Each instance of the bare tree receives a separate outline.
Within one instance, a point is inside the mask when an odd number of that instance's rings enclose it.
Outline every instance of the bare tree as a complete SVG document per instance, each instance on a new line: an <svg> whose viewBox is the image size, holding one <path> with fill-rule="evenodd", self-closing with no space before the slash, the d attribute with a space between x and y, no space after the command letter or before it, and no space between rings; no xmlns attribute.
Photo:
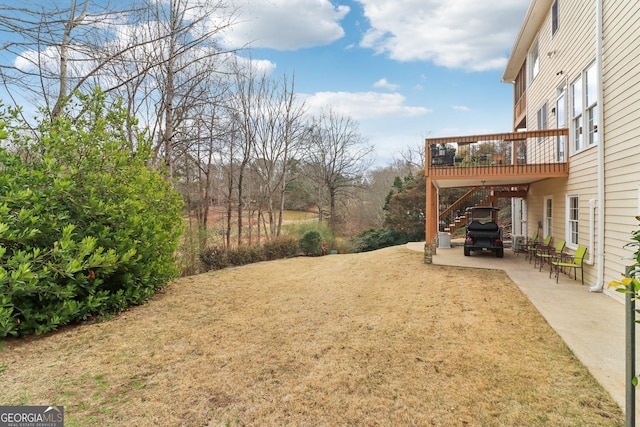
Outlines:
<svg viewBox="0 0 640 427"><path fill-rule="evenodd" d="M254 122L257 130L254 142L254 149L257 165L256 169L261 179L262 191L269 227L269 237L274 238L280 235L282 225L289 160L296 155L302 143L304 104L296 101L294 89L294 81L289 85L287 77L283 76L282 83L262 78L259 83L261 89L259 99L260 105L257 109L258 116ZM276 206L277 198L281 202Z"/></svg>
<svg viewBox="0 0 640 427"><path fill-rule="evenodd" d="M409 168L409 172L412 173L425 167L425 144L424 139L421 141L419 141L413 145L405 147L406 148L400 151L400 155L405 166Z"/></svg>
<svg viewBox="0 0 640 427"><path fill-rule="evenodd" d="M126 99L131 112L143 120L156 135L159 146L155 150L162 153L170 171L172 159L172 140L181 116L181 106L189 103L198 96L190 90L198 87L202 69L212 69L212 59L223 54L215 42L218 33L232 25L234 12L221 1L195 2L187 0L169 0L165 1L145 0L113 4L83 0L47 2L23 0L18 7L14 2L4 1L0 3L0 32L13 34L2 47L4 60L0 61L0 78L13 102L18 106L26 95L35 106L43 106L53 119L76 90L99 87L106 93L114 92Z"/></svg>
<svg viewBox="0 0 640 427"><path fill-rule="evenodd" d="M235 161L236 157L236 143L239 138L239 133L237 120L230 120L230 131L226 138L226 143L220 155L220 163L221 167L224 172L225 186L224 202L226 215L225 242L226 247L230 247L233 222L232 221L235 204L234 197L235 183L237 182L236 175L236 165Z"/></svg>
<svg viewBox="0 0 640 427"><path fill-rule="evenodd" d="M371 154L374 148L367 143L359 132L357 122L348 116L339 114L330 109L322 112L311 127L310 147L307 152L307 158L312 176L318 187L326 190L329 201L330 224L334 230L339 222L336 213L336 204L338 197L345 193L348 189L362 185L364 175L371 163Z"/></svg>
<svg viewBox="0 0 640 427"><path fill-rule="evenodd" d="M243 231L243 225L244 203L243 196L245 175L246 169L252 155L252 148L254 144L256 129L254 125L253 105L255 96L255 83L253 78L244 78L239 71L236 74L236 102L234 118L238 124L234 126L239 130L233 134L237 136L233 141L235 153L238 159L236 163L237 185L238 198L237 203L238 238L237 242L239 246L242 245Z"/></svg>
<svg viewBox="0 0 640 427"><path fill-rule="evenodd" d="M220 175L221 166L217 162L223 152L226 139L228 122L224 116L225 108L221 103L223 93L213 93L208 102L196 105L189 116L195 117L182 125L187 129L180 129L177 134L180 138L176 143L181 149L177 154L177 158L181 160L176 163L178 167L183 166L176 171L177 180L176 185L185 187L183 193L189 212L193 215L198 227L199 244L201 248L206 247L208 239L209 214L212 203L214 190L214 182Z"/></svg>
<svg viewBox="0 0 640 427"><path fill-rule="evenodd" d="M183 123L193 119L190 114L194 107L210 100L211 85L217 85L216 79L211 75L226 72L222 63L229 52L221 50L215 41L218 34L232 24L231 19L214 22L209 18L227 7L222 1L196 2L185 0L171 0L160 2L153 0L145 0L144 16L138 18L140 23L137 28L143 33L143 38L147 40L158 40L154 43L148 43L137 53L142 54L142 69L133 72L125 80L131 84L129 88L138 83L136 77L143 73L149 83L143 86L142 99L152 101L147 104L147 111L155 113L152 129L156 138L155 152L163 158L170 177L173 177L174 148L177 132L184 128Z"/></svg>
<svg viewBox="0 0 640 427"><path fill-rule="evenodd" d="M7 34L6 41L2 46L4 60L0 66L2 81L8 93L16 104L20 103L16 96L29 97L33 102L44 106L53 118L60 112L63 104L73 91L81 87L97 75L105 63L103 47L94 43L97 31L104 31L108 18L106 10L98 6L90 9L90 0L70 0L66 7L57 2L36 2L26 1L17 6L15 2L1 2L0 7L0 32ZM114 8L108 13L115 23L124 11Z"/></svg>

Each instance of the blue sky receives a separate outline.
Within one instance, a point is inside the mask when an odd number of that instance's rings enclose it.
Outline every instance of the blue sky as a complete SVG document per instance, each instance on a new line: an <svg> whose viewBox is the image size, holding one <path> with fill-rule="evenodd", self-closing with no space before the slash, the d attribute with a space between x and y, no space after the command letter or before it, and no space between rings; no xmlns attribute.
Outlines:
<svg viewBox="0 0 640 427"><path fill-rule="evenodd" d="M358 120L362 134L375 146L376 164L381 165L398 156L400 151L421 143L428 136L443 136L510 131L512 127L512 85L500 82L503 69L529 4L527 0L504 0L497 2L469 0L236 0L241 19L224 41L228 47L251 42L253 59L267 61L274 76L295 74L297 92L304 96L312 112L328 105Z"/></svg>
<svg viewBox="0 0 640 427"><path fill-rule="evenodd" d="M502 0L495 2L476 0L205 0L210 4L219 3L229 7L211 15L211 23L217 22L217 14L235 10L236 23L217 40L223 47L233 49L251 46L250 58L275 78L295 75L296 91L313 114L329 107L358 121L362 135L374 146L377 166L386 164L408 148L420 146L426 137L502 132L512 130L512 86L501 82L502 72L529 4L528 0ZM240 49L239 56L249 56L249 51Z"/></svg>

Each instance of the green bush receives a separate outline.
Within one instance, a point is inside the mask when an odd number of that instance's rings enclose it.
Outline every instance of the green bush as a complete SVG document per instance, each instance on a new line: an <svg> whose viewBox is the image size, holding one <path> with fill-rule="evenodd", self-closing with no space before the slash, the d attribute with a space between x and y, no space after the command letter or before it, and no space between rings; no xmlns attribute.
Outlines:
<svg viewBox="0 0 640 427"><path fill-rule="evenodd" d="M396 230L386 230L379 236L378 243L378 247L380 248L405 244L409 241L408 235L405 232Z"/></svg>
<svg viewBox="0 0 640 427"><path fill-rule="evenodd" d="M385 231L381 229L372 229L362 232L360 235L353 239L355 243L356 251L359 252L363 252L375 250L379 248L378 242L380 234L381 234Z"/></svg>
<svg viewBox="0 0 640 427"><path fill-rule="evenodd" d="M298 241L309 231L317 231L321 235L323 240L332 248L337 247L335 235L329 226L327 222L318 222L312 221L310 222L304 222L287 225L284 229L287 236L292 236Z"/></svg>
<svg viewBox="0 0 640 427"><path fill-rule="evenodd" d="M322 255L323 250L322 243L322 236L317 230L311 230L306 232L300 240L299 244L302 251L305 255Z"/></svg>
<svg viewBox="0 0 640 427"><path fill-rule="evenodd" d="M10 131L22 127L4 114L0 119L0 136L7 139L12 152L0 148L0 296L0 337L44 333L66 324L143 302L177 274L174 255L182 228L180 197L160 174L146 166L151 154L150 146L141 136L131 143L127 139L126 125L128 118L121 108L106 109L103 94L97 92L91 96L79 96L80 104L71 106L56 120L44 119L39 127L39 139L30 139L22 133ZM79 119L72 119L70 111L85 111Z"/></svg>
<svg viewBox="0 0 640 427"><path fill-rule="evenodd" d="M363 252L370 251L392 246L404 244L410 241L410 237L404 232L396 230L376 229L371 229L362 233L355 239L355 243L358 252Z"/></svg>

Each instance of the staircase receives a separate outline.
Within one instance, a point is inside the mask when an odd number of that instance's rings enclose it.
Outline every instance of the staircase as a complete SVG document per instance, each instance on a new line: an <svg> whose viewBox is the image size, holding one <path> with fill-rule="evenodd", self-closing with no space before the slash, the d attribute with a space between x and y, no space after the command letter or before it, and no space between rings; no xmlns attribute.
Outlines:
<svg viewBox="0 0 640 427"><path fill-rule="evenodd" d="M527 184L507 187L493 187L488 189L482 186L473 187L455 202L439 214L439 222L442 231L448 232L453 234L456 230L466 225L467 219L464 213L467 207L478 206L497 206L498 199L502 198L525 197L529 187ZM462 213L457 216L456 213Z"/></svg>

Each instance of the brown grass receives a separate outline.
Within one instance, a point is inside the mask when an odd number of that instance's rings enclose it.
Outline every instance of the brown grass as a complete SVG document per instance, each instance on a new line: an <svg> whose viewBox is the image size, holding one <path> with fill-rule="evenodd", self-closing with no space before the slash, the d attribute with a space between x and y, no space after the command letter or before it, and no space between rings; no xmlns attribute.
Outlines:
<svg viewBox="0 0 640 427"><path fill-rule="evenodd" d="M64 404L67 426L217 426L222 425L293 426L624 426L623 413L514 284L501 271L464 269L421 264L422 254L397 247L364 254L288 259L215 272L179 280L153 301L108 321L68 328L50 336L5 342L0 358L0 403L5 404Z"/></svg>

